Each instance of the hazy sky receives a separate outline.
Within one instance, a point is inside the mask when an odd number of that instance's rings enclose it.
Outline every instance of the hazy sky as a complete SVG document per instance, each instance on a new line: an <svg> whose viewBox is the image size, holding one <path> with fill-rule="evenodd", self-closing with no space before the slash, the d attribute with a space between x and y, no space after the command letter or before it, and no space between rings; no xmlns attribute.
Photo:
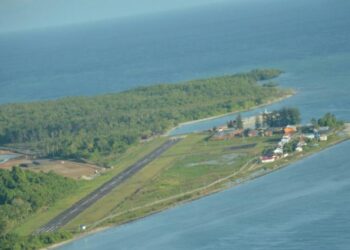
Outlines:
<svg viewBox="0 0 350 250"><path fill-rule="evenodd" d="M15 30L29 29L42 27L62 25L74 23L107 19L116 17L120 17L158 12L169 10L192 7L212 3L226 1L224 0L0 0L0 32Z"/></svg>

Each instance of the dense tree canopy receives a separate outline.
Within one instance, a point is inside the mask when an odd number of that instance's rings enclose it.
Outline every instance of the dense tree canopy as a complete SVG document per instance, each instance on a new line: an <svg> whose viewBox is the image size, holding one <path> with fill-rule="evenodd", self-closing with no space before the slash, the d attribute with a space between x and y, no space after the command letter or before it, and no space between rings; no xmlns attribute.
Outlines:
<svg viewBox="0 0 350 250"><path fill-rule="evenodd" d="M325 127L336 128L344 125L344 122L337 119L335 115L331 113L326 113L322 118L318 119L317 124L318 126Z"/></svg>
<svg viewBox="0 0 350 250"><path fill-rule="evenodd" d="M6 232L14 225L25 219L32 213L43 207L50 205L67 194L76 187L77 183L73 180L68 179L52 173L36 173L23 170L18 167L14 167L11 171L0 169L0 236Z"/></svg>
<svg viewBox="0 0 350 250"><path fill-rule="evenodd" d="M72 238L72 234L67 232L60 231L56 232L45 233L40 235L21 236L17 234L12 233L4 235L0 235L0 250L28 250L41 249L55 243L64 241Z"/></svg>
<svg viewBox="0 0 350 250"><path fill-rule="evenodd" d="M44 155L54 157L87 158L94 160L112 153L117 155L125 151L128 146L136 142L142 137L146 137L162 133L181 122L187 121L244 109L267 102L274 98L286 95L288 91L271 86L263 86L257 81L271 79L279 75L282 71L276 70L254 70L249 73L198 80L177 84L163 84L147 87L143 87L121 93L92 97L73 97L56 100L23 104L0 105L0 144L27 147L42 151Z"/></svg>
<svg viewBox="0 0 350 250"><path fill-rule="evenodd" d="M282 109L274 111L270 113L266 114L266 112L263 116L265 126L266 125L270 127L284 127L288 125L295 125L300 123L301 121L301 117L299 109L295 108L282 108Z"/></svg>

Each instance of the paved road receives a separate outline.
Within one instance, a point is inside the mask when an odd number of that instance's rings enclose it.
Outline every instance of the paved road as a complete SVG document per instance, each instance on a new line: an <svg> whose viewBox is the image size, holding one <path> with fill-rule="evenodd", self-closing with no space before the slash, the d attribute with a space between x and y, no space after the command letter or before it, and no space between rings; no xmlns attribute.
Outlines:
<svg viewBox="0 0 350 250"><path fill-rule="evenodd" d="M42 152L29 150L27 149L14 148L10 147L5 147L1 146L0 149L1 150L9 151L20 154L24 155L33 156L39 156L43 154Z"/></svg>
<svg viewBox="0 0 350 250"><path fill-rule="evenodd" d="M37 234L54 231L65 225L70 221L108 193L147 165L179 141L179 139L173 139L175 140L170 140L161 145L161 146L119 174L117 175L97 189L79 201L71 207L63 212L53 219L48 223L36 231Z"/></svg>

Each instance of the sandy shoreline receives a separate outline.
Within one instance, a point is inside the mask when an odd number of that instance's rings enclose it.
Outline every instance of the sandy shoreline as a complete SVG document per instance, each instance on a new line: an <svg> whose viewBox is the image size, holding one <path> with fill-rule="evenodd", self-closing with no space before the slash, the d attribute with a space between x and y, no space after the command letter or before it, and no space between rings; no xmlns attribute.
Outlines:
<svg viewBox="0 0 350 250"><path fill-rule="evenodd" d="M171 133L173 131L184 126L194 124L205 121L213 120L219 118L236 114L244 112L248 112L253 110L271 105L287 99L292 97L298 93L295 90L293 93L279 98L277 98L266 103L252 107L248 109L245 109L237 111L227 113L219 115L209 117L201 119L195 120L190 121L181 123L176 126L177 127L172 128L163 135L165 136L169 136Z"/></svg>

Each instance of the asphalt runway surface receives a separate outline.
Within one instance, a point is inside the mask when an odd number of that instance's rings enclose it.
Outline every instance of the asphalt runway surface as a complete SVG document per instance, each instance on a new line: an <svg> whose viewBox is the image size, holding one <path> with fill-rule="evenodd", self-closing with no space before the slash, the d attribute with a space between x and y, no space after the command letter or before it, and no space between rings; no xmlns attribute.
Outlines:
<svg viewBox="0 0 350 250"><path fill-rule="evenodd" d="M125 181L142 169L151 162L157 158L171 147L177 143L180 139L173 139L169 140L134 164L129 167L98 188L94 191L57 216L45 225L38 229L35 233L38 234L48 232L52 232L57 230L66 224L85 210L97 201L102 198Z"/></svg>

